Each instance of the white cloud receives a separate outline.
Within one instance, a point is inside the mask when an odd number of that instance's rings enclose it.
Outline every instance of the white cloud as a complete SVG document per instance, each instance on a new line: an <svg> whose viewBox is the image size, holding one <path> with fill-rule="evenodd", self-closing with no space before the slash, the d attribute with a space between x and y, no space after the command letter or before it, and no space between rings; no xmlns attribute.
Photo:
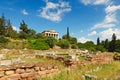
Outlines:
<svg viewBox="0 0 120 80"><path fill-rule="evenodd" d="M119 38L120 40L120 29L114 28L116 29L110 28L106 30L105 30L100 33L100 36L102 40L108 39L112 39L111 38L114 32L116 35L118 40Z"/></svg>
<svg viewBox="0 0 120 80"><path fill-rule="evenodd" d="M95 5L99 5L104 4L102 5L106 4L104 5L110 4L110 0L80 0L83 4L88 5L88 4Z"/></svg>
<svg viewBox="0 0 120 80"><path fill-rule="evenodd" d="M20 30L18 27L14 26L12 26L13 30L17 31L18 33Z"/></svg>
<svg viewBox="0 0 120 80"><path fill-rule="evenodd" d="M46 6L42 8L42 10L39 15L41 17L52 21L56 21L57 22L62 20L62 15L63 17L64 13L71 11L71 7L68 2L59 1L58 3L49 2L48 0L44 1L46 2ZM40 11L40 10L39 9L39 11Z"/></svg>
<svg viewBox="0 0 120 80"><path fill-rule="evenodd" d="M93 29L104 28L110 28L115 27L115 24L111 23L102 22L102 23L95 24L92 28L93 31Z"/></svg>
<svg viewBox="0 0 120 80"><path fill-rule="evenodd" d="M117 11L118 10L120 10L120 5L114 6L116 5L110 5L106 7L105 12L108 13L113 13Z"/></svg>
<svg viewBox="0 0 120 80"><path fill-rule="evenodd" d="M21 12L22 14L27 15L28 15L28 13L24 8Z"/></svg>
<svg viewBox="0 0 120 80"><path fill-rule="evenodd" d="M92 31L92 32L88 34L88 36L92 36L97 34L97 32L96 31Z"/></svg>
<svg viewBox="0 0 120 80"><path fill-rule="evenodd" d="M118 22L116 13L117 13L118 10L120 10L120 5L115 5L117 6L113 5L108 5L105 9L106 16L105 17L103 21L94 25L92 28L92 29L105 28L110 28L115 27L117 22Z"/></svg>
<svg viewBox="0 0 120 80"><path fill-rule="evenodd" d="M82 37L78 39L78 42L84 43L88 41L92 41L91 40L84 37Z"/></svg>
<svg viewBox="0 0 120 80"><path fill-rule="evenodd" d="M94 4L96 5L105 4L109 4L110 0L94 0Z"/></svg>

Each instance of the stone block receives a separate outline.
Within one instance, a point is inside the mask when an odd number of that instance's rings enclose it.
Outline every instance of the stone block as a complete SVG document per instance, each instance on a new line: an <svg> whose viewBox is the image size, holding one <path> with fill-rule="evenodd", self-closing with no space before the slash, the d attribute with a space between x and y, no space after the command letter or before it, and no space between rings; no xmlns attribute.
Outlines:
<svg viewBox="0 0 120 80"><path fill-rule="evenodd" d="M20 80L21 78L20 74L14 74L9 76L8 75L7 80Z"/></svg>
<svg viewBox="0 0 120 80"><path fill-rule="evenodd" d="M25 70L23 69L16 69L16 73L21 74L25 72Z"/></svg>
<svg viewBox="0 0 120 80"><path fill-rule="evenodd" d="M40 71L43 71L47 69L43 67L40 67Z"/></svg>
<svg viewBox="0 0 120 80"><path fill-rule="evenodd" d="M6 65L4 66L12 65L12 61L10 60L2 60L1 62L0 60L0 65Z"/></svg>
<svg viewBox="0 0 120 80"><path fill-rule="evenodd" d="M52 69L52 66L48 66L47 69L50 70Z"/></svg>
<svg viewBox="0 0 120 80"><path fill-rule="evenodd" d="M37 74L41 76L42 75L46 75L46 71L40 71L36 73L39 73Z"/></svg>
<svg viewBox="0 0 120 80"><path fill-rule="evenodd" d="M22 79L24 79L28 77L28 73L22 73L24 74L20 74Z"/></svg>
<svg viewBox="0 0 120 80"><path fill-rule="evenodd" d="M7 75L11 75L15 73L13 70L9 70L11 71L5 71L6 76Z"/></svg>
<svg viewBox="0 0 120 80"><path fill-rule="evenodd" d="M25 72L27 73L34 72L34 69L31 69L27 68Z"/></svg>
<svg viewBox="0 0 120 80"><path fill-rule="evenodd" d="M51 70L45 70L46 74L50 74L51 72Z"/></svg>
<svg viewBox="0 0 120 80"><path fill-rule="evenodd" d="M40 70L39 67L34 67L35 72L36 71L39 71Z"/></svg>
<svg viewBox="0 0 120 80"><path fill-rule="evenodd" d="M3 73L6 71L0 71L0 77L2 77L6 74Z"/></svg>
<svg viewBox="0 0 120 80"><path fill-rule="evenodd" d="M8 76L3 76L5 77L1 77L0 80L6 80Z"/></svg>

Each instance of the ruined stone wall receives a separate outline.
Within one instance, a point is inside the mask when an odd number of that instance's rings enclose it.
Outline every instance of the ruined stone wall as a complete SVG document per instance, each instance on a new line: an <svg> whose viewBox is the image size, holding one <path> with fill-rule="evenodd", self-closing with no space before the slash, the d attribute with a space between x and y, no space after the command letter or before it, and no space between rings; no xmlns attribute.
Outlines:
<svg viewBox="0 0 120 80"><path fill-rule="evenodd" d="M48 77L53 75L57 73L58 71L58 67L52 63L25 63L23 64L19 64L8 66L0 66L0 80L40 80L42 78Z"/></svg>

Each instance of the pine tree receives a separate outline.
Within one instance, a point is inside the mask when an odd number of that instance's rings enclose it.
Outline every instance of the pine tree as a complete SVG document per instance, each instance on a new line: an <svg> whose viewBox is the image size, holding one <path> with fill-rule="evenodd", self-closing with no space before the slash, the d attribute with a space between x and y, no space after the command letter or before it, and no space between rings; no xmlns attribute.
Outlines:
<svg viewBox="0 0 120 80"><path fill-rule="evenodd" d="M69 27L67 27L67 39L69 40L70 37L69 32Z"/></svg>
<svg viewBox="0 0 120 80"><path fill-rule="evenodd" d="M106 49L107 51L109 47L109 42L107 38L105 41L105 45L104 46Z"/></svg>
<svg viewBox="0 0 120 80"><path fill-rule="evenodd" d="M27 25L23 20L21 24L20 22L20 30L21 30L19 34L19 37L25 39L28 37L28 33L29 31L27 27Z"/></svg>
<svg viewBox="0 0 120 80"><path fill-rule="evenodd" d="M100 40L98 36L97 41L97 45L100 45Z"/></svg>
<svg viewBox="0 0 120 80"><path fill-rule="evenodd" d="M6 36L5 35L5 18L3 13L2 16L0 19L0 35Z"/></svg>
<svg viewBox="0 0 120 80"><path fill-rule="evenodd" d="M110 52L114 52L115 50L116 37L115 32L112 36L112 39L110 43L109 44L109 50Z"/></svg>

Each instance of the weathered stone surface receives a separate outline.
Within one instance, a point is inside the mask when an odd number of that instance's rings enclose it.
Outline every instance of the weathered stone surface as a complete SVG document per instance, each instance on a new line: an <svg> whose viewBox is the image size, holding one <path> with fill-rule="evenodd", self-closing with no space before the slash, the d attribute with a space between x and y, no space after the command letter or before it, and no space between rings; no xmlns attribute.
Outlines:
<svg viewBox="0 0 120 80"><path fill-rule="evenodd" d="M40 71L43 71L47 69L43 67L40 67Z"/></svg>
<svg viewBox="0 0 120 80"><path fill-rule="evenodd" d="M17 64L9 66L0 66L0 80L36 80L42 78L44 78L51 75L57 71L58 69L57 70L58 67L50 63L33 63L35 64L30 63L30 66L27 62L27 64Z"/></svg>
<svg viewBox="0 0 120 80"><path fill-rule="evenodd" d="M23 69L17 69L15 72L19 74L21 74L25 72L25 70Z"/></svg>
<svg viewBox="0 0 120 80"><path fill-rule="evenodd" d="M0 77L2 77L6 74L3 73L6 71L0 71Z"/></svg>
<svg viewBox="0 0 120 80"><path fill-rule="evenodd" d="M27 68L25 72L27 73L34 72L34 69L31 69Z"/></svg>
<svg viewBox="0 0 120 80"><path fill-rule="evenodd" d="M12 65L12 61L10 60L2 60L1 62L0 60L0 65L6 65L4 66Z"/></svg>
<svg viewBox="0 0 120 80"><path fill-rule="evenodd" d="M6 80L8 76L3 76L5 77L1 77L0 80Z"/></svg>
<svg viewBox="0 0 120 80"><path fill-rule="evenodd" d="M8 77L7 76L7 80L20 80L21 78L20 74L15 74L11 75Z"/></svg>
<svg viewBox="0 0 120 80"><path fill-rule="evenodd" d="M38 73L38 75L41 75L39 76L44 75L46 74L46 71L40 71L36 73Z"/></svg>
<svg viewBox="0 0 120 80"><path fill-rule="evenodd" d="M9 70L11 71L5 71L6 76L7 75L11 75L15 73L13 70Z"/></svg>
<svg viewBox="0 0 120 80"><path fill-rule="evenodd" d="M39 71L40 70L39 67L34 67L35 72L36 71Z"/></svg>
<svg viewBox="0 0 120 80"><path fill-rule="evenodd" d="M50 74L51 72L51 70L45 70L46 74Z"/></svg>
<svg viewBox="0 0 120 80"><path fill-rule="evenodd" d="M22 74L21 75L22 80L23 79L28 77L28 73L24 73Z"/></svg>

